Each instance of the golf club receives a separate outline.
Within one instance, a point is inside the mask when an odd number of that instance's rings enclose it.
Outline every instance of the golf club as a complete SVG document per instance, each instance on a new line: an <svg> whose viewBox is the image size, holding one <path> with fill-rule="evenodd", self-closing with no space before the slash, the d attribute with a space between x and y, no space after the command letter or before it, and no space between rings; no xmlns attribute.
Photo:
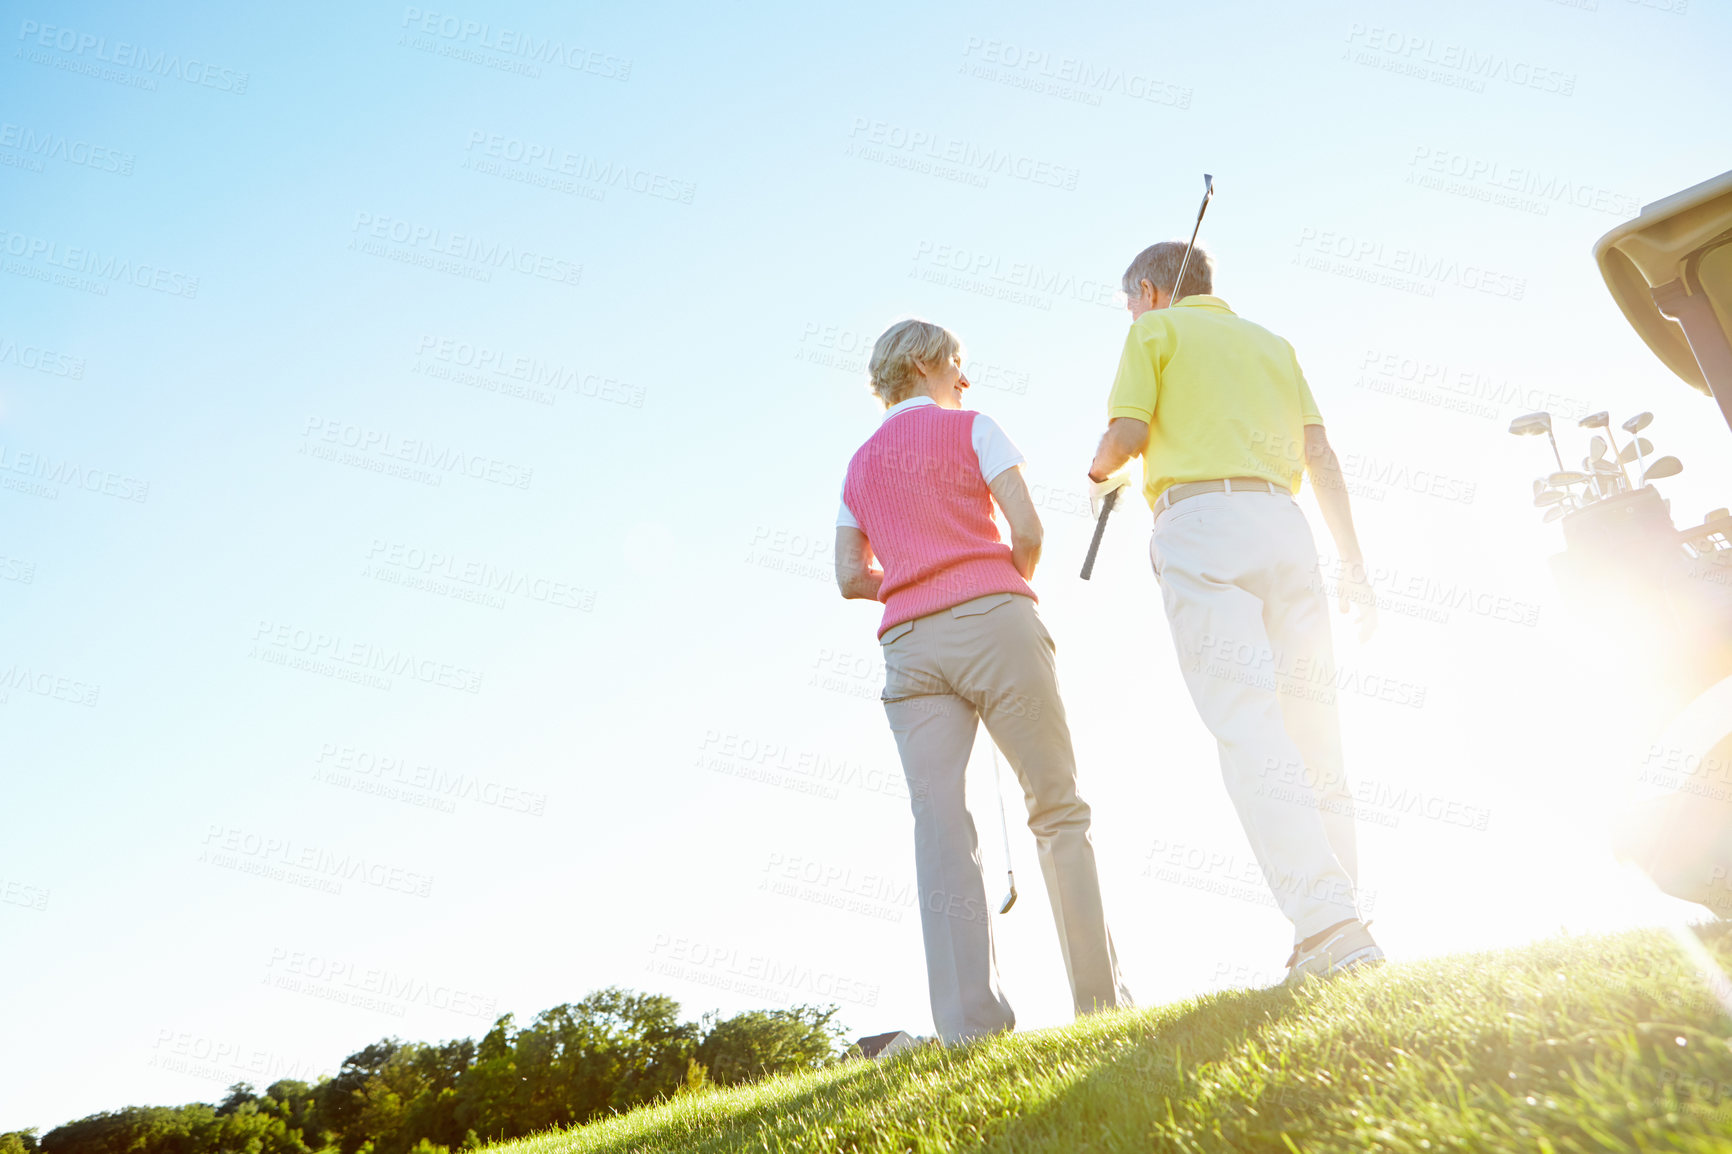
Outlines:
<svg viewBox="0 0 1732 1154"><path fill-rule="evenodd" d="M1536 495L1534 501L1535 507L1543 507L1556 504L1568 500L1570 495L1564 491L1555 489L1548 489Z"/></svg>
<svg viewBox="0 0 1732 1154"><path fill-rule="evenodd" d="M1653 416L1652 412L1642 412L1632 417L1623 423L1621 427L1640 442L1639 434L1652 422ZM1644 456L1651 451L1651 446L1647 449L1639 449L1637 455L1638 473L1642 472L1645 467Z"/></svg>
<svg viewBox="0 0 1732 1154"><path fill-rule="evenodd" d="M1204 173L1205 185L1205 194L1200 206L1192 236L1188 242L1172 291L1172 300L1176 301L1180 297L1183 281L1199 230L1201 222L1212 197L1213 193L1212 175Z"/></svg>
<svg viewBox="0 0 1732 1154"><path fill-rule="evenodd" d="M1547 524L1560 519L1571 511L1562 505L1558 505L1546 511L1543 519Z"/></svg>
<svg viewBox="0 0 1732 1154"><path fill-rule="evenodd" d="M1607 446L1606 439L1596 434L1589 442L1589 455L1584 461L1583 469L1594 475L1594 483L1601 497L1605 496L1604 486L1601 482L1599 464L1605 461ZM1614 486L1614 492L1618 491Z"/></svg>
<svg viewBox="0 0 1732 1154"><path fill-rule="evenodd" d="M1615 464L1604 458L1583 457L1582 470L1593 476L1593 492L1595 501L1608 495L1607 490L1608 484L1613 495L1622 490Z"/></svg>
<svg viewBox="0 0 1732 1154"><path fill-rule="evenodd" d="M1552 425L1550 413L1542 411L1517 417L1512 420L1509 430L1510 434L1524 436L1545 433L1550 441L1559 471L1563 470L1562 462L1552 430Z"/></svg>
<svg viewBox="0 0 1732 1154"><path fill-rule="evenodd" d="M1680 460L1674 456L1666 456L1660 458L1644 472L1642 479L1644 483L1654 479L1661 479L1679 474L1683 467Z"/></svg>
<svg viewBox="0 0 1732 1154"><path fill-rule="evenodd" d="M1107 520L1116 502L1117 497L1124 487L1124 485L1107 494L1103 501L1101 510L1080 574L1081 579L1086 580L1090 579Z"/></svg>
<svg viewBox="0 0 1732 1154"><path fill-rule="evenodd" d="M1578 423L1579 427L1600 429L1605 430L1610 443L1611 450L1615 455L1621 451L1614 440L1610 438L1610 420L1608 411L1600 411L1581 418ZM1627 476L1620 467L1619 472L1623 482L1620 490L1627 490L1632 487Z"/></svg>
<svg viewBox="0 0 1732 1154"><path fill-rule="evenodd" d="M1001 817L1001 830L1003 835L1009 890L999 910L1000 915L1006 913L1015 905L1017 893L1014 881L1014 871L1010 867L1010 845L1002 785L1002 770L996 744L989 735L989 744L992 749L995 771L995 780Z"/></svg>
<svg viewBox="0 0 1732 1154"><path fill-rule="evenodd" d="M1651 442L1644 438L1638 436L1625 445L1618 458L1619 464L1627 464L1633 461L1640 463L1645 457L1652 454L1653 448Z"/></svg>
<svg viewBox="0 0 1732 1154"><path fill-rule="evenodd" d="M1201 203L1191 238L1188 242L1172 289L1170 301L1177 300L1200 227L1202 221L1213 195L1212 175L1204 173L1205 193ZM1095 530L1080 575L1083 580L1090 579L1107 520L1115 504L1122 486L1105 496Z"/></svg>

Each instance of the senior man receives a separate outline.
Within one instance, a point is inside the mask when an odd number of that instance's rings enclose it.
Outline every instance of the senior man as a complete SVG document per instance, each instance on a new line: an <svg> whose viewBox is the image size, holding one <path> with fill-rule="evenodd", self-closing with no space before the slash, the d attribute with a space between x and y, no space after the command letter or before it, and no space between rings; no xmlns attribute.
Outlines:
<svg viewBox="0 0 1732 1154"><path fill-rule="evenodd" d="M1175 285L1186 245L1167 241L1143 250L1122 280L1132 321L1108 404L1109 423L1089 472L1096 502L1128 480L1120 471L1133 455L1143 456L1144 494L1155 514L1151 558L1189 693L1217 744L1225 783L1265 879L1295 932L1287 982L1383 960L1358 910L1352 799L1345 780L1336 712L1330 625L1311 529L1293 498L1307 469L1343 564L1339 608L1358 601L1362 637L1375 626L1375 610L1340 468L1314 400L1288 341L1235 314L1212 292L1213 262L1199 249L1193 251L1183 285Z"/></svg>

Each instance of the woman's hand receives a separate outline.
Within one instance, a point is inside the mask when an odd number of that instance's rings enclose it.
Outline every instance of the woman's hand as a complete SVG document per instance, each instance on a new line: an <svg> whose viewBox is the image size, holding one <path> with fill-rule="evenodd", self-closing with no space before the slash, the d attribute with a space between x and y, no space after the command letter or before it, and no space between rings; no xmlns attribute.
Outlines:
<svg viewBox="0 0 1732 1154"><path fill-rule="evenodd" d="M874 558L867 536L856 527L838 526L836 534L835 563L837 580L842 598L880 600L880 589L883 579L883 571L872 566Z"/></svg>

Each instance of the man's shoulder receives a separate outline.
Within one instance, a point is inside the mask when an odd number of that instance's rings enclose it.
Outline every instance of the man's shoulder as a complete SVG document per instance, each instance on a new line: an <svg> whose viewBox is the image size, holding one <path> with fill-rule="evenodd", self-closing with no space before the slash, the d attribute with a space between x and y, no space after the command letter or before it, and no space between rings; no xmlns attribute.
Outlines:
<svg viewBox="0 0 1732 1154"><path fill-rule="evenodd" d="M1258 322L1236 313L1226 312L1214 312L1209 314L1212 320L1229 330L1288 349L1292 346L1284 337Z"/></svg>
<svg viewBox="0 0 1732 1154"><path fill-rule="evenodd" d="M1173 329L1172 309L1150 309L1132 321L1130 332L1144 342L1160 339L1171 333Z"/></svg>

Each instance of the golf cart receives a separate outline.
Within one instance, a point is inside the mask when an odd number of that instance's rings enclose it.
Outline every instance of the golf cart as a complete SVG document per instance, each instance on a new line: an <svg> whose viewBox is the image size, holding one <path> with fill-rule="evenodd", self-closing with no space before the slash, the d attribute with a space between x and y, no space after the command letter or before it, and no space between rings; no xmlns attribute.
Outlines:
<svg viewBox="0 0 1732 1154"><path fill-rule="evenodd" d="M1642 412L1616 425L1602 411L1577 422L1592 433L1579 469L1566 468L1546 412L1516 418L1511 433L1548 436L1557 470L1534 483L1533 500L1563 531L1566 551L1552 558L1553 573L1567 605L1600 621L1617 621L1623 644L1680 710L1655 741L1650 761L1678 782L1675 792L1631 809L1614 845L1620 857L1636 863L1668 894L1704 904L1720 917L1732 917L1732 512L1716 508L1698 525L1679 529L1655 482L1680 473L1683 466L1675 456L1654 457L1653 444L1643 435L1653 416ZM1666 367L1717 404L1729 427L1732 419L1732 171L1646 206L1640 215L1603 236L1594 248L1601 275L1626 318Z"/></svg>

